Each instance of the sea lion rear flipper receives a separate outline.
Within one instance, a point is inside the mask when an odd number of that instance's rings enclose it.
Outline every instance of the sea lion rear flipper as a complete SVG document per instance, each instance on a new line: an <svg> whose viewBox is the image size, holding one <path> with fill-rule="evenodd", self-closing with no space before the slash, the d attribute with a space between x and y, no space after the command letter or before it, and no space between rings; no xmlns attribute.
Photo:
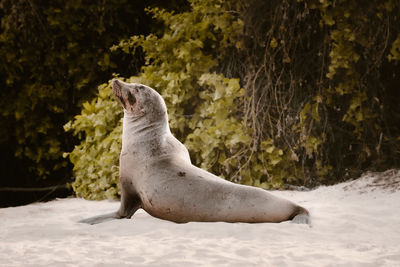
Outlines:
<svg viewBox="0 0 400 267"><path fill-rule="evenodd" d="M79 221L79 223L84 223L92 225L108 221L116 219L119 219L120 217L118 214L118 212L112 212L114 213L105 214L92 217L85 219Z"/></svg>
<svg viewBox="0 0 400 267"><path fill-rule="evenodd" d="M292 220L293 223L300 224L308 224L311 228L311 219L309 215L310 214L298 214L300 215L296 215Z"/></svg>
<svg viewBox="0 0 400 267"><path fill-rule="evenodd" d="M291 219L293 223L300 224L308 224L311 228L311 217L309 212L305 208L298 206L295 209L295 213L291 216L293 216L292 219Z"/></svg>

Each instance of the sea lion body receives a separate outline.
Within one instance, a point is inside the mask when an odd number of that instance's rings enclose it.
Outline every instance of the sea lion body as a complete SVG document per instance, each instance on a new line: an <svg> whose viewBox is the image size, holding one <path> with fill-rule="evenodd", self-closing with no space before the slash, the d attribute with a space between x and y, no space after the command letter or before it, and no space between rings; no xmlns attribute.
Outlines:
<svg viewBox="0 0 400 267"><path fill-rule="evenodd" d="M225 180L191 164L189 154L185 146L176 139L170 131L166 106L161 96L152 88L138 84L129 84L114 79L113 84L114 93L124 108L122 147L120 159L121 206L118 212L84 220L84 222L93 224L115 218L130 218L138 208L142 208L151 215L158 218L179 223L194 221L211 222L219 221L230 222L247 222L251 223L268 222L279 222L294 219L305 223L309 223L309 214L307 210L287 200L279 198L260 188L236 184Z"/></svg>

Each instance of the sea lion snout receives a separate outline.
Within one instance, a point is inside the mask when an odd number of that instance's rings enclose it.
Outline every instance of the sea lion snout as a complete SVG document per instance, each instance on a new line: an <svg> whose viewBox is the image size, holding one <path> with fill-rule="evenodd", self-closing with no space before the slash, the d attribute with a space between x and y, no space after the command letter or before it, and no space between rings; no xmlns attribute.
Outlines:
<svg viewBox="0 0 400 267"><path fill-rule="evenodd" d="M112 82L112 88L114 91L115 93L116 91L120 92L123 87L124 84L125 83L117 79L113 79Z"/></svg>
<svg viewBox="0 0 400 267"><path fill-rule="evenodd" d="M127 89L130 88L132 93L136 93L140 90L144 90L145 88L145 86L141 84L137 83L126 83L122 81L117 79L113 79L111 85L114 92L116 91L120 91L125 88Z"/></svg>
<svg viewBox="0 0 400 267"><path fill-rule="evenodd" d="M113 79L112 82L112 88L115 95L116 96L123 102L125 102L124 99L128 101L131 105L135 105L136 100L135 96L138 92L137 88L140 87L138 84L129 84L121 81L117 79Z"/></svg>
<svg viewBox="0 0 400 267"><path fill-rule="evenodd" d="M111 86L113 91L114 95L118 97L122 97L122 86L121 81L117 80L118 79L113 79L112 82Z"/></svg>
<svg viewBox="0 0 400 267"><path fill-rule="evenodd" d="M117 79L113 79L112 82L112 89L114 94L119 100L125 110L129 110L133 111L134 106L137 101L135 96L133 94L129 89L129 84L123 82Z"/></svg>
<svg viewBox="0 0 400 267"><path fill-rule="evenodd" d="M112 86L113 88L117 86L120 86L120 83L118 79L113 79L112 82Z"/></svg>

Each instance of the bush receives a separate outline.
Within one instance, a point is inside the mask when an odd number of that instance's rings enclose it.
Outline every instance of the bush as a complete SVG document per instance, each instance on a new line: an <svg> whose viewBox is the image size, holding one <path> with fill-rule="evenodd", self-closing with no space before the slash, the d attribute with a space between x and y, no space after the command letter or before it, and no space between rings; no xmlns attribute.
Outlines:
<svg viewBox="0 0 400 267"><path fill-rule="evenodd" d="M263 188L282 188L287 183L310 186L336 182L368 169L381 169L398 166L400 162L400 124L398 94L399 26L400 3L393 1L367 1L362 5L353 1L307 0L294 2L284 1L247 1L191 0L189 10L177 13L157 8L148 8L148 12L164 26L161 30L147 36L135 35L114 46L110 50L132 55L143 51L145 62L140 74L126 79L148 85L159 91L166 101L169 113L171 130L188 148L194 163L226 179ZM99 87L99 94L66 128L83 137L81 143L70 155L76 178L74 188L78 195L88 198L118 197L117 164L120 142L120 111L107 86ZM102 112L113 111L106 116Z"/></svg>
<svg viewBox="0 0 400 267"><path fill-rule="evenodd" d="M145 31L148 27L140 27L139 22L145 24L146 17L140 1L134 2L109 0L100 2L64 1L20 1L0 0L1 25L0 30L0 99L0 145L6 144L14 154L15 166L3 166L4 176L14 176L15 180L23 178L12 174L12 169L26 169L26 180L35 180L35 178L48 178L65 182L71 175L71 165L62 156L63 151L71 150L75 141L69 134L64 132L62 126L78 112L83 101L94 97L98 84L108 80L117 63L129 62L133 59L124 55L111 55L109 47L121 38L128 37L139 29ZM130 73L135 71L135 64L128 64ZM131 17L139 17L140 21L132 22ZM2 150L0 157L4 155Z"/></svg>
<svg viewBox="0 0 400 267"><path fill-rule="evenodd" d="M120 50L133 54L140 47L145 54L146 64L139 76L128 79L148 85L158 90L164 98L168 107L171 131L190 148L192 158L203 167L227 175L235 162L231 157L237 153L240 147L249 143L249 138L245 133L245 127L237 118L239 100L243 94L238 79L230 79L214 72L219 59L215 54L217 47L220 52L234 45L235 36L241 32L241 21L226 12L223 1L211 1L191 1L191 11L176 14L159 8L148 9L155 19L164 23L164 30L159 36L152 34L145 36L132 36L129 40L124 40L112 48L113 51ZM110 113L111 118L99 113L103 110L114 110L116 100L104 101L102 94L108 97L111 91L104 93L107 87L101 87L97 98L91 104L87 103L80 116L75 117L74 121L67 125L66 130L73 130L76 136L83 132L87 135L69 156L75 165L74 170L76 180L73 186L77 194L86 198L97 199L105 197L117 197L116 180L118 169L114 167L119 153L118 149L105 149L121 130L115 123L109 123L110 118L113 122L119 121L119 112ZM102 131L98 138L91 136L98 131ZM106 190L107 195L102 195L99 190ZM114 141L120 143L119 135ZM98 105L99 109L91 107ZM107 125L107 130L105 130L103 125ZM96 130L99 126L103 130Z"/></svg>

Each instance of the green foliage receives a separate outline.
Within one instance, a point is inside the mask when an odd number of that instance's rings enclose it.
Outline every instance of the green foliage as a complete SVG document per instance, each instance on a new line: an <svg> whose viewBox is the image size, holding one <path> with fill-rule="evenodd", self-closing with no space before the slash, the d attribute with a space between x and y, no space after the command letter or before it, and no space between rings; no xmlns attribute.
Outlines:
<svg viewBox="0 0 400 267"><path fill-rule="evenodd" d="M244 126L235 116L238 112L237 103L243 94L238 79L229 79L220 74L216 74L214 70L223 54L216 56L216 51L222 51L232 46L235 38L241 31L241 22L225 10L224 1L209 1L191 1L191 10L187 12L176 13L157 8L148 9L155 19L163 23L164 29L158 34L151 34L147 36L133 36L127 40L122 41L110 50L115 51L121 50L127 53L135 53L139 47L144 51L146 63L140 75L130 79L146 84L159 90L167 104L170 120L171 129L179 139L187 144L194 160L203 167L221 174L229 174L229 169L234 167L231 158L238 149L249 142L249 138L244 131ZM100 195L98 189L107 190L114 193L112 197L117 196L117 191L113 191L115 186L115 178L108 178L107 183L103 183L106 178L95 173L108 174L112 177L118 176L118 169L114 168L116 161L99 160L99 154L108 159L118 159L119 150L110 150L104 149L115 136L104 135L95 140L88 137L90 133L85 127L91 123L94 128L92 115L99 119L107 120L108 118L99 115L94 110L89 117L85 116L77 117L67 129L73 129L75 133L85 132L87 137L75 148L70 157L74 164L74 173L76 177L76 181L73 186L78 195L89 198L97 199L111 195ZM102 101L100 93L94 103L100 103L103 108L112 110L111 106L117 102ZM119 113L115 112L112 119L116 122ZM111 131L115 125L111 123L107 131ZM112 133L120 133L119 125ZM83 112L87 112L88 107L84 107ZM87 173L88 165L91 172ZM101 178L101 183L95 180ZM102 124L109 125L103 120Z"/></svg>
<svg viewBox="0 0 400 267"><path fill-rule="evenodd" d="M98 87L98 96L90 102L83 103L83 107L80 115L75 116L73 121L68 122L63 128L67 131L71 131L81 139L82 143L76 146L72 152L63 155L68 157L74 165L73 169L75 177L75 181L72 186L78 196L87 197L94 199L109 198L115 198L119 192L119 174L118 176L119 165L118 156L121 149L121 129L123 113L119 104L114 99L110 84L104 84Z"/></svg>
<svg viewBox="0 0 400 267"><path fill-rule="evenodd" d="M400 122L398 97L399 22L400 4L395 0L354 2L349 0L339 1L328 0L270 1L249 1L191 0L189 11L175 12L157 8L146 9L162 27L149 35L135 35L112 47L110 52L131 55L143 52L145 62L140 74L127 80L146 84L158 90L165 99L169 111L171 131L188 147L194 163L229 180L265 188L281 188L287 183L312 186L317 184L335 182L346 174L353 175L362 170L392 167L400 164L399 150ZM66 129L81 137L81 143L70 155L76 179L74 188L78 195L94 199L118 197L117 164L120 142L120 111L107 86L100 86L97 98L84 105L83 112L67 125Z"/></svg>
<svg viewBox="0 0 400 267"><path fill-rule="evenodd" d="M222 51L228 47L240 30L240 21L235 21L229 13L223 12L222 5L223 1L191 1L192 11L177 14L156 8L148 10L154 18L164 23L165 27L160 38L153 34L146 36L134 36L127 40L122 41L118 46L114 46L111 50L121 49L126 52L133 51L139 47L145 52L146 66L143 67L142 80L154 88L159 88L167 104L171 119L170 123L172 129L179 129L178 135L184 132L186 124L186 120L183 115L187 112L193 113L194 109L199 102L198 97L198 80L202 74L206 73L217 66L218 62L213 50L217 47ZM225 28L221 29L224 24Z"/></svg>
<svg viewBox="0 0 400 267"><path fill-rule="evenodd" d="M205 90L199 93L199 98L204 101L198 105L196 109L195 114L188 123L192 131L187 137L185 144L194 156L195 163L205 169L211 170L227 178L232 178L232 171L237 165L237 153L240 153L241 148L250 144L251 139L246 133L243 125L232 115L237 114L237 99L245 92L240 87L238 79L229 79L220 74L212 73L205 73L199 77L198 83Z"/></svg>
<svg viewBox="0 0 400 267"><path fill-rule="evenodd" d="M0 0L1 27L0 32L0 83L1 143L7 144L15 152L15 156L30 170L29 177L57 177L64 180L70 176L70 167L67 160L62 157L63 151L71 149L73 141L70 135L63 131L62 126L78 112L82 100L93 96L97 85L106 79L116 67L115 60L110 57L109 48L117 39L131 35L135 26L130 18L143 14L143 10L137 10L138 4L130 4L126 1L109 0L100 2L64 1L18 1Z"/></svg>
<svg viewBox="0 0 400 267"><path fill-rule="evenodd" d="M241 80L247 96L244 102L244 120L251 129L251 153L245 153L252 171L243 175L244 181L249 178L268 182L280 187L286 182L311 185L336 181L346 175L353 176L366 169L382 169L398 165L400 161L398 136L400 121L398 104L398 83L396 79L399 65L395 61L398 45L400 4L396 1L365 1L361 4L353 1L310 0L300 1L296 4L289 1L249 1L240 6L239 13L245 25L239 54L245 59L244 64L236 63L236 74ZM282 151L282 155L270 155L265 152L265 142L272 140L274 151ZM268 164L260 164L261 158L270 157ZM261 157L252 156L261 153ZM273 167L275 161L280 163ZM283 168L286 172L280 173Z"/></svg>
<svg viewBox="0 0 400 267"><path fill-rule="evenodd" d="M398 144L392 147L396 143L396 131L388 131L384 124L387 119L384 108L392 109L393 105L384 92L391 89L390 79L386 82L379 81L384 66L387 71L395 73L396 64L389 65L384 59L395 60L398 39L394 40L390 52L387 46L391 39L399 33L398 26L399 3L392 1L367 1L362 6L352 1L342 1L338 3L328 0L323 1L306 1L312 9L317 9L321 15L320 23L325 29L325 36L329 43L327 54L329 58L326 74L327 80L322 81L322 86L304 106L300 113L301 119L298 126L304 136L307 131L307 138L302 140L301 146L305 148L308 157L311 153L315 156L316 174L325 176L329 173L323 169L329 170L334 166L340 176L343 172L354 173L366 166L373 166L378 169L382 162L392 164L398 160ZM372 24L382 26L370 28ZM320 121L320 117L325 117L324 121Z"/></svg>
<svg viewBox="0 0 400 267"><path fill-rule="evenodd" d="M400 120L397 93L398 87L399 33L400 4L393 0L363 2L323 0L281 1L251 1L191 0L189 9L183 12L166 11L160 8L146 9L162 27L149 35L134 35L111 48L111 52L132 55L143 52L145 63L139 75L131 77L127 80L146 84L158 90L165 99L169 113L171 130L188 148L195 164L232 181L267 188L281 188L287 183L311 186L322 183L334 182L345 175L371 168L377 169L397 166L400 162L399 152ZM82 140L69 156L74 165L75 182L73 186L78 195L94 199L118 197L118 161L121 127L121 109L113 98L108 84L99 87L98 97L84 105L82 113L65 126Z"/></svg>
<svg viewBox="0 0 400 267"><path fill-rule="evenodd" d="M388 59L389 61L394 60L400 60L400 35L398 35L398 36L394 42L392 44L391 51L390 49L390 54L388 55Z"/></svg>

